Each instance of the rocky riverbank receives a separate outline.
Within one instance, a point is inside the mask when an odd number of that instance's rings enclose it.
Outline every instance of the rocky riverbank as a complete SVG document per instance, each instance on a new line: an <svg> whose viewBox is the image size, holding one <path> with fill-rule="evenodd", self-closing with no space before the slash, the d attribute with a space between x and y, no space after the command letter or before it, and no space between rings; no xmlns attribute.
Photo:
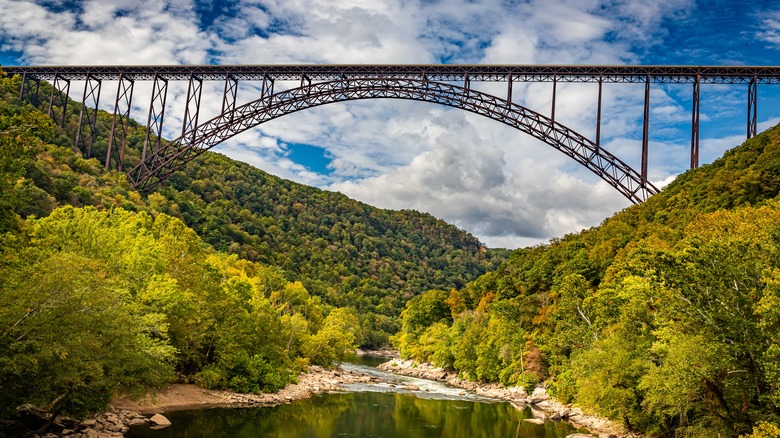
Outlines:
<svg viewBox="0 0 780 438"><path fill-rule="evenodd" d="M419 378L444 382L452 386L462 388L482 396L504 400L520 407L530 406L535 412L535 417L539 422L547 419L568 421L575 426L587 429L600 438L639 438L641 436L625 432L622 427L604 418L583 412L581 409L565 405L550 397L543 388L535 388L533 392L529 394L521 387L504 387L497 383L486 384L461 380L456 374L426 363L420 364L413 361L394 359L380 365L379 369L396 374ZM578 437L587 437L593 435L574 434Z"/></svg>
<svg viewBox="0 0 780 438"><path fill-rule="evenodd" d="M81 421L65 418L60 419L53 424L52 433L42 436L48 438L60 437L87 438L105 437L112 438L120 438L131 426L142 425L159 428L170 425L162 414L168 411L214 407L255 407L274 406L308 398L317 393L340 389L341 385L356 383L376 383L380 381L375 377L339 369L327 369L317 366L310 366L307 373L301 374L298 378L298 383L289 385L277 393L259 394L242 394L229 391L204 389L192 384L175 384L154 394L150 394L138 400L125 397L115 399L107 411L90 418Z"/></svg>

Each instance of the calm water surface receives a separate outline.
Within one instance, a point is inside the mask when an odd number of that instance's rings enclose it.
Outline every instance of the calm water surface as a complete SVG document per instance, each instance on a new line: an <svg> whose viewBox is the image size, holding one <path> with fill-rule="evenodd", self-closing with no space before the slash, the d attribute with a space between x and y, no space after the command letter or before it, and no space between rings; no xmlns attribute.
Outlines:
<svg viewBox="0 0 780 438"><path fill-rule="evenodd" d="M485 399L439 383L409 378L403 378L376 370L368 366L350 364L343 367L374 374L389 379L390 383L375 385L350 385L345 388L347 392L322 394L287 405L263 408L218 408L171 412L165 414L172 422L173 426L160 430L151 430L145 427L131 428L128 437L276 437L282 438L367 437L387 438L486 437L559 438L578 431L567 423L553 422L537 425L522 420L532 416L530 409L519 410L508 403ZM408 382L420 386L420 392L402 389Z"/></svg>

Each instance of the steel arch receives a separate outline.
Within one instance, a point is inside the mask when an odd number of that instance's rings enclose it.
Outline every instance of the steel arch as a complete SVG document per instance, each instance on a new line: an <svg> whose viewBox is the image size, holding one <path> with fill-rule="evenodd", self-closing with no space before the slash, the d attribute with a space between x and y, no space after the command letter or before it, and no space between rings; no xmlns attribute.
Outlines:
<svg viewBox="0 0 780 438"><path fill-rule="evenodd" d="M527 108L489 94L446 83L407 78L345 77L339 80L313 83L260 98L215 117L160 148L127 173L128 179L138 190L149 190L203 152L236 135L263 123L294 112L330 103L377 98L392 98L430 102L461 109L487 117L517 129L547 143L589 169L634 203L641 203L659 190L649 182L642 179L639 173L622 161L587 138L563 125Z"/></svg>

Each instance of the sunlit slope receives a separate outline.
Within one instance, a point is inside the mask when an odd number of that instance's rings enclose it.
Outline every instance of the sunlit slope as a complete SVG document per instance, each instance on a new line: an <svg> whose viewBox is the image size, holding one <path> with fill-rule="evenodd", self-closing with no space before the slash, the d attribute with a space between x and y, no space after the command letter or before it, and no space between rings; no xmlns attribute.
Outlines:
<svg viewBox="0 0 780 438"><path fill-rule="evenodd" d="M552 240L549 244L514 251L507 262L456 293L429 293L408 303L401 332L394 340L404 355L455 369L470 379L532 385L542 382L563 402L573 402L623 423L629 429L664 436L735 436L749 432L762 421L775 421L780 405L780 255L780 128L774 127L728 152L715 163L687 172L643 204L625 209L594 228Z"/></svg>

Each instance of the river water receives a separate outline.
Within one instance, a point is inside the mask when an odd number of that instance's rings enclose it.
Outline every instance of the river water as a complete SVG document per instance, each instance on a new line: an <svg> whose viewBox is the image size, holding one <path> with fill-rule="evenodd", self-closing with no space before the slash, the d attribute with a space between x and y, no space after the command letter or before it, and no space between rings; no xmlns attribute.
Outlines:
<svg viewBox="0 0 780 438"><path fill-rule="evenodd" d="M429 438L484 437L557 438L579 431L567 423L549 421L540 426L523 420L533 416L530 409L520 410L508 403L487 399L441 383L390 374L376 369L367 357L362 364L342 364L345 369L375 375L385 383L346 385L343 392L321 394L286 405L260 408L213 408L165 413L174 425L160 430L152 430L145 427L134 427L127 433L126 437L241 437L314 438L337 437ZM406 389L408 385L415 385L419 390Z"/></svg>

